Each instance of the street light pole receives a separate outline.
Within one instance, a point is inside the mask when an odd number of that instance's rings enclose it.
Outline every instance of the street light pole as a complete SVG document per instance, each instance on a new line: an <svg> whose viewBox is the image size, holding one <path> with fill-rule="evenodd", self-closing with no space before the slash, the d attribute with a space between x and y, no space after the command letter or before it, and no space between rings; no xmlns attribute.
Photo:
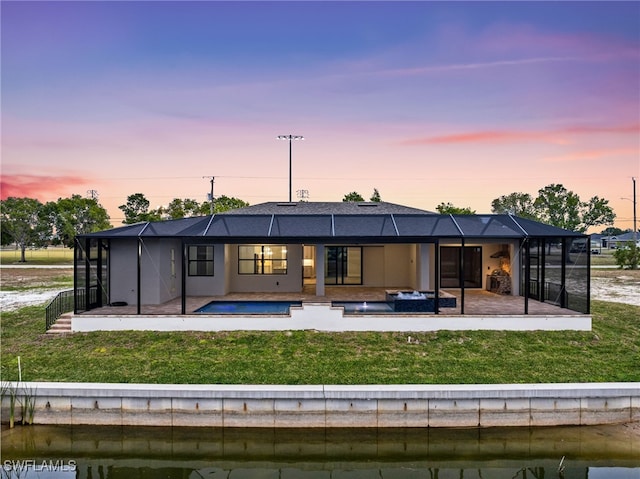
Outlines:
<svg viewBox="0 0 640 479"><path fill-rule="evenodd" d="M289 140L289 202L292 202L292 140L304 140L304 136L294 135L278 135L276 139L285 140Z"/></svg>

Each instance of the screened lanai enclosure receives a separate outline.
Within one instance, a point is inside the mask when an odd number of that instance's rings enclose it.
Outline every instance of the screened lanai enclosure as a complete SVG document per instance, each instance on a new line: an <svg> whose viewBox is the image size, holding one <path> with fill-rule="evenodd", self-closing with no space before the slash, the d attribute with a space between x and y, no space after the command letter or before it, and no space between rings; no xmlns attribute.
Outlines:
<svg viewBox="0 0 640 479"><path fill-rule="evenodd" d="M544 305L546 314L589 314L590 257L588 236L511 215L444 215L388 203L266 203L210 216L134 224L76 237L75 248L75 314L101 310L132 315L190 314L211 300L289 299L298 301L361 300L368 297L385 299L383 295L415 293L431 297L435 306L430 314L501 314L503 307L523 315L535 313Z"/></svg>

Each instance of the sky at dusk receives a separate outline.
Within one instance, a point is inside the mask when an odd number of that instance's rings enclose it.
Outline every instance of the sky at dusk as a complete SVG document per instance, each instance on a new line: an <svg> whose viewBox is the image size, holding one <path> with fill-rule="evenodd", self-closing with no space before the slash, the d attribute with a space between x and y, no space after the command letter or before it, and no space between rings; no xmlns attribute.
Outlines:
<svg viewBox="0 0 640 479"><path fill-rule="evenodd" d="M119 208L131 193L144 193L154 209L180 197L205 201L210 188L208 176L215 176L215 195L235 196L252 204L289 200L289 144L275 138L279 135L303 135L306 140L293 142L293 200L297 190L307 190L311 201L341 201L345 194L356 190L368 199L377 187L383 200L432 211L441 201L489 214L492 199L517 191L536 195L542 187L559 182L585 200L595 196L606 198L618 216L616 227L633 227L633 177L640 180L640 2L278 2L150 1L128 2L1 1L1 44L2 196L28 196L47 201L95 190L116 226L124 219Z"/></svg>

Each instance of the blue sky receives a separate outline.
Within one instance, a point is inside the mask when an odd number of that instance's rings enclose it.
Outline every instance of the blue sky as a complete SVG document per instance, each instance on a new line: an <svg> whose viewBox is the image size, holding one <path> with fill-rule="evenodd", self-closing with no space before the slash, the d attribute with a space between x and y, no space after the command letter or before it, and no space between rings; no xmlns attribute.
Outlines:
<svg viewBox="0 0 640 479"><path fill-rule="evenodd" d="M275 139L276 135L303 134L306 141L294 144L293 189L308 189L311 201L338 201L353 189L368 197L376 187L384 200L432 210L443 201L489 213L492 198L518 191L536 195L539 188L559 182L585 199L595 196L607 198L619 216L618 226L631 227L631 201L631 177L640 175L640 3L636 2L101 2L1 2L2 34L2 196L38 196L43 202L95 189L117 225L121 220L120 206L129 194L143 192L155 208L177 197L204 200L210 184L202 176L216 175L216 194L235 196L252 203L288 199L288 145Z"/></svg>

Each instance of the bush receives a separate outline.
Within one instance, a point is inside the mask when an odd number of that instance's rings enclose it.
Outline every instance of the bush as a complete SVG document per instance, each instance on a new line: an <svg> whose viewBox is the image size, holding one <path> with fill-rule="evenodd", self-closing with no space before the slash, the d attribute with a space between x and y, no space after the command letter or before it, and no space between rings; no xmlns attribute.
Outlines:
<svg viewBox="0 0 640 479"><path fill-rule="evenodd" d="M629 243L620 248L616 249L613 254L617 265L621 268L632 269L637 269L640 262L640 247L638 247L636 243Z"/></svg>

